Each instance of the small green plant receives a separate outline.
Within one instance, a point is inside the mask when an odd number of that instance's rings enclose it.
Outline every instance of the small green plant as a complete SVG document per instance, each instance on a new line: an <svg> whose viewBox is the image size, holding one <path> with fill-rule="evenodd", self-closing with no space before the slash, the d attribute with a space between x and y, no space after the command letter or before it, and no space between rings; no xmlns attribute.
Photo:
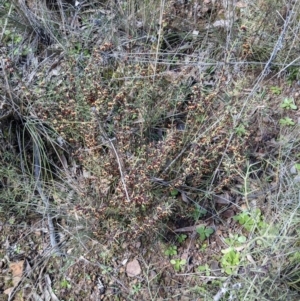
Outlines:
<svg viewBox="0 0 300 301"><path fill-rule="evenodd" d="M200 248L200 251L205 251L207 249L208 245L205 243L203 243Z"/></svg>
<svg viewBox="0 0 300 301"><path fill-rule="evenodd" d="M295 166L296 169L299 173L300 169L300 163L296 163Z"/></svg>
<svg viewBox="0 0 300 301"><path fill-rule="evenodd" d="M180 271L186 263L186 260L184 259L173 259L169 262L174 266L174 270L176 271Z"/></svg>
<svg viewBox="0 0 300 301"><path fill-rule="evenodd" d="M280 95L282 91L282 89L280 87L276 86L272 86L271 88L270 86L270 91L275 95Z"/></svg>
<svg viewBox="0 0 300 301"><path fill-rule="evenodd" d="M4 41L8 43L13 43L15 45L21 43L22 39L22 36L21 35L14 32L10 30L5 30L4 33L3 38L4 36Z"/></svg>
<svg viewBox="0 0 300 301"><path fill-rule="evenodd" d="M299 264L300 260L300 252L298 251L296 251L296 252L289 256L289 260L292 262L298 262Z"/></svg>
<svg viewBox="0 0 300 301"><path fill-rule="evenodd" d="M206 264L204 265L198 266L197 269L198 272L202 273L204 272L206 276L210 276L210 266L209 268L208 264Z"/></svg>
<svg viewBox="0 0 300 301"><path fill-rule="evenodd" d="M170 195L174 197L178 195L179 193L179 191L175 189L173 189L170 191Z"/></svg>
<svg viewBox="0 0 300 301"><path fill-rule="evenodd" d="M240 124L242 125L239 125L239 126L235 128L235 132L238 136L242 136L246 134L246 130L244 126L245 125Z"/></svg>
<svg viewBox="0 0 300 301"><path fill-rule="evenodd" d="M104 264L101 264L101 268L103 276L105 274L110 274L111 273L113 269L111 267Z"/></svg>
<svg viewBox="0 0 300 301"><path fill-rule="evenodd" d="M8 222L9 222L10 225L14 225L15 221L15 218L14 217L10 217Z"/></svg>
<svg viewBox="0 0 300 301"><path fill-rule="evenodd" d="M243 226L246 230L250 232L251 231L256 229L254 228L262 229L266 227L266 225L263 220L263 218L259 209L256 209L254 212L244 211L233 217L234 220L239 222L239 224Z"/></svg>
<svg viewBox="0 0 300 301"><path fill-rule="evenodd" d="M164 253L166 256L170 256L177 255L177 246L171 245L173 246L170 246L167 250L166 249Z"/></svg>
<svg viewBox="0 0 300 301"><path fill-rule="evenodd" d="M290 67L287 69L288 71L287 81L290 85L295 81L299 79L299 74L300 74L299 70L300 70L298 67L293 67L295 66L291 67Z"/></svg>
<svg viewBox="0 0 300 301"><path fill-rule="evenodd" d="M70 289L71 287L71 286L70 282L65 279L63 279L60 283L61 288Z"/></svg>
<svg viewBox="0 0 300 301"><path fill-rule="evenodd" d="M77 42L73 45L74 47L71 51L70 49L70 54L73 55L78 55L83 54L85 56L90 56L90 53L88 49L84 49L81 42Z"/></svg>
<svg viewBox="0 0 300 301"><path fill-rule="evenodd" d="M239 222L239 224L243 226L247 231L251 231L255 225L255 218L254 220L248 211L245 211L233 217L234 220Z"/></svg>
<svg viewBox="0 0 300 301"><path fill-rule="evenodd" d="M285 98L281 104L280 107L284 109L289 109L296 110L297 108L297 107L294 102L294 99L292 98Z"/></svg>
<svg viewBox="0 0 300 301"><path fill-rule="evenodd" d="M140 283L138 283L131 286L131 294L134 295L140 292L141 288L142 288L142 284Z"/></svg>
<svg viewBox="0 0 300 301"><path fill-rule="evenodd" d="M186 240L187 236L186 234L181 234L177 236L177 241L180 243L182 243Z"/></svg>
<svg viewBox="0 0 300 301"><path fill-rule="evenodd" d="M192 216L195 221L197 221L201 218L207 214L207 210L206 210L198 205L199 204L195 204L195 208L192 213Z"/></svg>
<svg viewBox="0 0 300 301"><path fill-rule="evenodd" d="M193 287L191 287L191 290L197 294L207 294L207 289L205 285L203 287L196 285Z"/></svg>
<svg viewBox="0 0 300 301"><path fill-rule="evenodd" d="M240 263L240 253L237 251L236 251L231 247L225 250L222 250L223 255L224 254L221 259L221 265L223 270L226 274L230 275L234 274L237 270Z"/></svg>
<svg viewBox="0 0 300 301"><path fill-rule="evenodd" d="M234 235L230 233L228 238L225 239L226 244L229 246L234 247L239 246L244 243L246 242L247 238L243 235L234 234Z"/></svg>
<svg viewBox="0 0 300 301"><path fill-rule="evenodd" d="M20 254L21 252L21 246L19 245L17 245L15 251L16 254Z"/></svg>
<svg viewBox="0 0 300 301"><path fill-rule="evenodd" d="M295 123L292 119L288 117L283 117L285 118L281 118L279 122L281 125L288 126L294 126L295 124Z"/></svg>
<svg viewBox="0 0 300 301"><path fill-rule="evenodd" d="M210 227L201 226L196 229L196 231L199 235L200 236L200 240L203 241L209 237L214 233L214 229Z"/></svg>

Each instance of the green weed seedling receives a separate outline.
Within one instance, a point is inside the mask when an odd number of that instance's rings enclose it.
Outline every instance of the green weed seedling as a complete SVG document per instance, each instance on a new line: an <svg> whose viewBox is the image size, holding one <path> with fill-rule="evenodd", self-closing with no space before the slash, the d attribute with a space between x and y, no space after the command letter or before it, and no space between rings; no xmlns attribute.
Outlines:
<svg viewBox="0 0 300 301"><path fill-rule="evenodd" d="M300 173L300 163L296 163L295 166L295 167L298 173L299 171Z"/></svg>
<svg viewBox="0 0 300 301"><path fill-rule="evenodd" d="M195 204L195 208L192 213L192 216L195 221L197 221L201 218L205 216L207 214L207 210L204 209L197 204Z"/></svg>
<svg viewBox="0 0 300 301"><path fill-rule="evenodd" d="M225 241L228 246L235 247L239 246L246 242L247 238L243 235L234 234L234 235L230 233L228 238L225 239Z"/></svg>
<svg viewBox="0 0 300 301"><path fill-rule="evenodd" d="M234 220L239 222L239 224L243 226L247 231L251 231L254 228L255 224L255 218L254 220L248 211L245 211L233 217Z"/></svg>
<svg viewBox="0 0 300 301"><path fill-rule="evenodd" d="M272 94L276 95L280 95L282 91L283 90L279 87L277 86L273 86L269 88L271 89L269 90L273 93Z"/></svg>
<svg viewBox="0 0 300 301"><path fill-rule="evenodd" d="M208 264L203 265L197 267L198 272L204 273L202 272L204 272L206 276L210 276L210 266L209 268Z"/></svg>
<svg viewBox="0 0 300 301"><path fill-rule="evenodd" d="M287 83L290 85L295 81L299 79L300 71L299 73L299 69L300 68L292 66L294 67L290 67L286 70L288 70Z"/></svg>
<svg viewBox="0 0 300 301"><path fill-rule="evenodd" d="M167 250L166 249L164 253L166 256L170 256L177 255L177 246L171 245L173 246L170 246Z"/></svg>
<svg viewBox="0 0 300 301"><path fill-rule="evenodd" d="M172 189L170 192L170 194L171 196L176 197L179 193L179 191L175 189Z"/></svg>
<svg viewBox="0 0 300 301"><path fill-rule="evenodd" d="M102 273L103 275L108 274L110 274L111 273L113 269L110 267L102 267Z"/></svg>
<svg viewBox="0 0 300 301"><path fill-rule="evenodd" d="M186 234L181 234L177 236L177 241L180 243L182 243L186 240L187 236Z"/></svg>
<svg viewBox="0 0 300 301"><path fill-rule="evenodd" d="M296 251L296 252L289 256L289 260L292 262L296 262L300 263L300 251Z"/></svg>
<svg viewBox="0 0 300 301"><path fill-rule="evenodd" d="M288 117L283 117L285 118L281 118L279 121L280 124L286 126L294 126L295 124L295 123L292 119Z"/></svg>
<svg viewBox="0 0 300 301"><path fill-rule="evenodd" d="M140 291L142 287L141 283L137 283L137 284L132 285L131 290L131 294L134 295L140 292Z"/></svg>
<svg viewBox="0 0 300 301"><path fill-rule="evenodd" d="M204 250L205 252L208 246L206 243L203 243L200 248L200 251L204 252Z"/></svg>
<svg viewBox="0 0 300 301"><path fill-rule="evenodd" d="M203 241L208 238L214 233L214 229L210 227L201 226L196 229L196 231L199 235L200 236L200 240Z"/></svg>
<svg viewBox="0 0 300 301"><path fill-rule="evenodd" d="M243 226L246 230L250 232L251 231L256 229L254 228L262 229L266 227L266 225L263 220L263 218L259 209L256 209L254 212L244 211L237 215L233 217L234 220L239 222L239 224Z"/></svg>
<svg viewBox="0 0 300 301"><path fill-rule="evenodd" d="M197 294L201 294L206 295L207 293L207 289L206 285L202 286L195 285L195 286L191 288L192 291Z"/></svg>
<svg viewBox="0 0 300 301"><path fill-rule="evenodd" d="M186 263L186 260L184 259L173 259L169 261L171 262L170 263L174 266L174 270L178 272L179 271L181 270Z"/></svg>
<svg viewBox="0 0 300 301"><path fill-rule="evenodd" d="M65 279L63 279L60 283L61 288L70 289L71 288L71 284Z"/></svg>
<svg viewBox="0 0 300 301"><path fill-rule="evenodd" d="M242 125L239 125L239 126L235 128L235 132L238 136L242 136L246 134L246 130L244 126L245 125L240 124Z"/></svg>
<svg viewBox="0 0 300 301"><path fill-rule="evenodd" d="M223 255L224 254L221 259L221 265L223 270L226 274L230 275L234 274L237 270L240 263L240 253L237 251L236 251L231 247L225 250L222 250Z"/></svg>
<svg viewBox="0 0 300 301"><path fill-rule="evenodd" d="M295 110L297 109L297 107L294 102L294 99L292 98L285 98L281 104L280 107L284 109L288 109Z"/></svg>
<svg viewBox="0 0 300 301"><path fill-rule="evenodd" d="M15 218L14 217L10 217L8 221L10 225L14 225L15 221Z"/></svg>

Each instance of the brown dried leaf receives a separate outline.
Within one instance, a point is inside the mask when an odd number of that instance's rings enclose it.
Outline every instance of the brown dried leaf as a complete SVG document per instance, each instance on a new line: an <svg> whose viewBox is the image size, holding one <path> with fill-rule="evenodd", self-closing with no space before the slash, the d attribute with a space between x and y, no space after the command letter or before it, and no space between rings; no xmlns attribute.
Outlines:
<svg viewBox="0 0 300 301"><path fill-rule="evenodd" d="M13 277L21 277L23 273L24 261L25 260L17 262L10 264L10 266L9 267L12 273Z"/></svg>
<svg viewBox="0 0 300 301"><path fill-rule="evenodd" d="M226 194L216 195L213 197L213 201L216 203L224 205L228 205L228 204L232 203L232 198L228 193L224 193Z"/></svg>
<svg viewBox="0 0 300 301"><path fill-rule="evenodd" d="M185 192L182 192L181 195L182 201L188 204L190 203L189 198L188 200L187 196Z"/></svg>
<svg viewBox="0 0 300 301"><path fill-rule="evenodd" d="M5 290L4 291L3 293L7 295L10 295L12 292L14 288L15 287L11 287Z"/></svg>
<svg viewBox="0 0 300 301"><path fill-rule="evenodd" d="M235 214L234 210L232 210L230 209L225 211L221 214L222 218L227 219L228 219L234 216Z"/></svg>
<svg viewBox="0 0 300 301"><path fill-rule="evenodd" d="M238 1L236 4L236 7L239 8L246 8L247 6L247 4L246 3L242 1Z"/></svg>
<svg viewBox="0 0 300 301"><path fill-rule="evenodd" d="M9 267L9 268L12 273L13 279L12 278L13 286L5 290L3 293L7 295L10 295L16 286L18 285L22 278L23 271L24 265L24 261L18 261L20 262L11 263Z"/></svg>
<svg viewBox="0 0 300 301"><path fill-rule="evenodd" d="M22 277L18 276L13 277L13 280L12 281L15 288L19 283L21 281Z"/></svg>

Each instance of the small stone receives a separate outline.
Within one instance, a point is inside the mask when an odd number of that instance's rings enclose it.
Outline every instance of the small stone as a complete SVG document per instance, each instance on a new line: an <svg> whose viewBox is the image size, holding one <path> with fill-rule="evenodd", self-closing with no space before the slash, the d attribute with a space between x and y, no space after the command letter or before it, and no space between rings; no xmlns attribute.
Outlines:
<svg viewBox="0 0 300 301"><path fill-rule="evenodd" d="M133 260L127 264L126 268L126 272L128 277L133 277L138 276L141 272L141 268L139 263L138 260L135 259Z"/></svg>
<svg viewBox="0 0 300 301"><path fill-rule="evenodd" d="M122 265L126 265L126 264L128 261L128 259L124 259L121 263Z"/></svg>

